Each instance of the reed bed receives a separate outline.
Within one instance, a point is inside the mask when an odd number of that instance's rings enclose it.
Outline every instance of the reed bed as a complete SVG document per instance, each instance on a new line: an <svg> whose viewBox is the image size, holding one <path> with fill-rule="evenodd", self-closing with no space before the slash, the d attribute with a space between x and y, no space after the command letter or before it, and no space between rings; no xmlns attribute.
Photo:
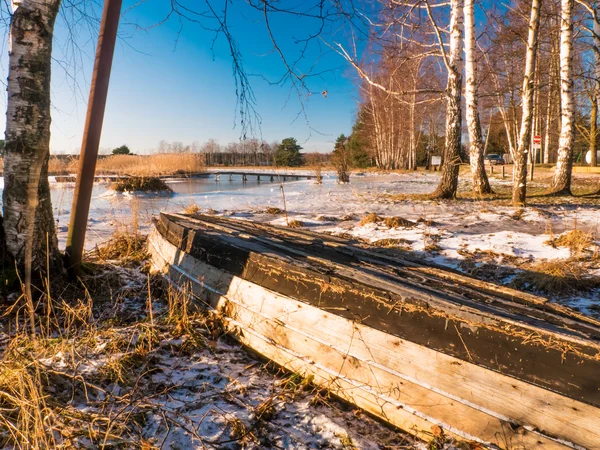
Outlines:
<svg viewBox="0 0 600 450"><path fill-rule="evenodd" d="M172 154L162 153L144 156L136 155L115 155L99 158L96 167L96 174L104 174L146 177L155 176L183 175L205 171L204 156L200 154L188 153L178 153ZM78 157L62 158L50 156L48 170L50 175L68 175L77 173L79 162ZM0 156L0 174L3 174L4 162Z"/></svg>
<svg viewBox="0 0 600 450"><path fill-rule="evenodd" d="M99 174L112 174L128 176L146 177L153 176L184 175L193 173L202 172L205 168L203 155L190 153L182 154L157 154L145 156L131 155L115 155L98 160L96 172Z"/></svg>

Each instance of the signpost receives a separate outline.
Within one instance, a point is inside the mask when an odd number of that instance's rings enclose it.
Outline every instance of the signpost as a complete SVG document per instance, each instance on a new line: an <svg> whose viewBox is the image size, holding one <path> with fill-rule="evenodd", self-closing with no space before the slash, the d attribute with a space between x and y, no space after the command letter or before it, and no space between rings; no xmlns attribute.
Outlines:
<svg viewBox="0 0 600 450"><path fill-rule="evenodd" d="M530 179L533 180L534 174L534 166L537 159L538 152L541 150L541 144L542 138L540 135L536 135L534 136L533 137L533 144L531 156L531 172Z"/></svg>
<svg viewBox="0 0 600 450"><path fill-rule="evenodd" d="M77 275L80 267L83 251L98 150L106 102L107 94L121 8L122 0L105 0L93 72L81 153L68 232L66 251L67 268L71 275Z"/></svg>

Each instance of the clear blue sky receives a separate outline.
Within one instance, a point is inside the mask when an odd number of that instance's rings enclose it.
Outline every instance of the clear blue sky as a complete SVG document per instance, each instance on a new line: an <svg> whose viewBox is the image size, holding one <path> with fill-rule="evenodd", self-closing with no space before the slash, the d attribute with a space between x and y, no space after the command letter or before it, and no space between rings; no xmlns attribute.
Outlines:
<svg viewBox="0 0 600 450"><path fill-rule="evenodd" d="M147 28L166 17L171 3L165 0L149 0L132 9L133 1L124 0L120 36L115 53L101 145L104 151L127 143L134 152L143 153L155 150L159 141L203 142L213 137L222 145L240 138L241 129L236 120L236 99L231 60L226 40L220 36L211 51L214 33L203 29L196 24L173 19L159 26ZM256 99L256 109L262 119L261 130L254 135L271 141L293 136L309 151L330 151L337 135L350 132L357 108L358 92L353 74L341 57L326 48L318 49L316 40L310 47L303 64L304 69L318 61L315 72L330 71L308 81L310 90L316 94L301 99L307 114L304 118L298 96L289 83L282 86L270 84L258 76L249 77ZM56 153L77 153L80 147L97 32L97 21L91 28L79 27L75 40L81 49L71 52L65 21L73 22L71 11L65 10L56 25L52 93L52 129L51 152ZM233 1L229 6L230 30L239 44L247 72L276 80L285 72L281 60L275 53L260 15L250 9L241 1ZM315 24L308 19L272 16L272 28L284 52L293 60L300 48L293 38L304 38ZM2 64L2 79L6 79L7 56L6 37L4 33ZM189 1L186 5L196 8L204 2ZM0 100L5 111L6 95L4 91ZM214 1L215 6L222 7L223 1ZM5 115L1 115L0 126L4 126ZM99 6L94 13L98 18L101 13ZM205 25L214 25L215 21L204 21ZM327 99L320 94L327 89ZM301 5L300 0L288 4ZM332 37L328 28L326 38Z"/></svg>

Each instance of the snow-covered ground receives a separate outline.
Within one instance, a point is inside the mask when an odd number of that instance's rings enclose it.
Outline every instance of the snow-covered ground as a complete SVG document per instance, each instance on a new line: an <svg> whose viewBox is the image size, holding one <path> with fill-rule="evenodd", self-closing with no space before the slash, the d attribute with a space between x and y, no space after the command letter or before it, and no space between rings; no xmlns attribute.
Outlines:
<svg viewBox="0 0 600 450"><path fill-rule="evenodd" d="M324 184L317 184L312 180L288 181L282 186L264 179L259 184L252 176L243 184L240 176L215 182L215 178L168 181L174 193L170 196L120 194L110 190L106 184L97 184L94 189L86 244L89 249L106 239L118 228L139 229L143 232L150 231L153 218L161 211L179 212L191 205L197 205L202 213L211 213L281 225L287 223L282 215L266 214L266 208L273 207L284 209L284 198L289 220L298 220L306 227L316 231L348 235L373 243L393 244L392 239L403 249L418 252L423 258L501 283L512 284L519 270L544 261L563 261L567 263L584 258L586 276L600 276L600 266L592 245L583 256L566 247L551 245L552 239L573 230L582 230L593 238L597 249L600 221L598 202L569 199L556 203L531 199L532 205L523 210L511 206L507 201L467 199L456 201L430 201L401 194L426 194L433 191L438 181L438 173L420 171L404 173L367 172L354 174L349 184L337 184L333 173L324 173ZM73 184L52 183L53 204L57 221L60 241L64 246L73 193ZM599 293L593 290L563 294L557 299L587 312L598 314ZM381 222L361 225L361 219L369 213L384 217L400 217L416 223L411 227L390 228ZM496 191L510 186L510 179L494 177L491 182ZM462 176L458 191L468 192L469 186ZM288 169L280 173L312 174L308 170L293 171ZM272 172L273 168L260 168L256 172ZM598 179L589 178L589 184L598 183ZM541 186L538 181L529 185L534 188Z"/></svg>
<svg viewBox="0 0 600 450"><path fill-rule="evenodd" d="M37 354L28 364L32 367L35 362L41 381L37 383L40 394L47 397L43 423L52 431L47 435L51 445L3 445L11 436L10 430L0 420L0 448L41 448L214 449L387 449L427 450L426 444L371 418L359 410L336 400L297 374L291 374L252 356L230 337L223 334L219 319L207 313L189 313L183 308L177 293L166 291L160 276L149 277L137 268L110 267L104 272L83 279L94 298L93 305L68 301L70 307L57 316L57 323L67 323L48 337L41 337L34 354L31 344L23 334L10 342L0 339L0 389L7 393L10 403L3 403L3 419L12 420L20 408L9 408L14 395L29 400L33 395L8 385L23 369L22 363ZM2 332L16 333L3 316L0 320L0 338L6 335ZM451 442L439 442L435 448L454 450ZM12 434L13 439L22 443L33 435L26 433L22 436ZM110 298L102 298L105 291L110 293Z"/></svg>
<svg viewBox="0 0 600 450"><path fill-rule="evenodd" d="M153 318L149 318L146 294L153 283L136 268L120 271L105 305L94 300L95 317L70 335L50 339L39 362L54 375L51 396L72 429L68 442L83 448L98 448L82 430L126 446L133 441L142 448L178 448L411 449L426 449L426 445L388 428L360 412L326 397L297 376L269 370L228 337L218 335L205 317L193 317L186 330L170 317L166 293L152 289ZM582 281L600 277L600 262L597 251L600 215L594 202L565 201L553 204L537 202L523 210L500 201L468 200L438 202L398 195L431 193L437 182L436 173L421 172L402 174L367 173L353 176L350 184L339 185L329 173L321 186L309 180L284 183L283 191L277 183L235 180L216 183L214 179L172 181L172 197L117 194L101 183L95 187L90 219L89 248L103 241L117 228L150 230L152 217L162 210L177 212L196 204L201 212L286 226L285 215L268 213L266 208L286 208L289 221L295 220L308 229L346 236L384 247L387 252L412 251L414 255L494 282L511 285L541 262L576 264L584 271L576 274ZM552 298L590 314L600 315L600 296L598 288L574 288ZM64 243L74 186L52 183L53 201L61 239ZM591 241L578 251L556 243L556 239L576 229L589 234ZM8 342L7 335L13 328L0 323L0 348ZM403 226L386 226L385 218L404 218ZM89 383L85 391L71 378ZM494 186L506 185L508 180L494 180Z"/></svg>

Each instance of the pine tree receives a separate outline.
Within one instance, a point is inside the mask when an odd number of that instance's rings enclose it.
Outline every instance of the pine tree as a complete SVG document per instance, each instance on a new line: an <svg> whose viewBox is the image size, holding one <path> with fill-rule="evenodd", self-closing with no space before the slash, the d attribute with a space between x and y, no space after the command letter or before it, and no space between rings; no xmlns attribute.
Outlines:
<svg viewBox="0 0 600 450"><path fill-rule="evenodd" d="M299 151L303 149L299 144L298 146L296 139L291 137L283 139L277 150L275 154L275 164L278 166L285 166L294 167L302 165L304 161L303 155Z"/></svg>

